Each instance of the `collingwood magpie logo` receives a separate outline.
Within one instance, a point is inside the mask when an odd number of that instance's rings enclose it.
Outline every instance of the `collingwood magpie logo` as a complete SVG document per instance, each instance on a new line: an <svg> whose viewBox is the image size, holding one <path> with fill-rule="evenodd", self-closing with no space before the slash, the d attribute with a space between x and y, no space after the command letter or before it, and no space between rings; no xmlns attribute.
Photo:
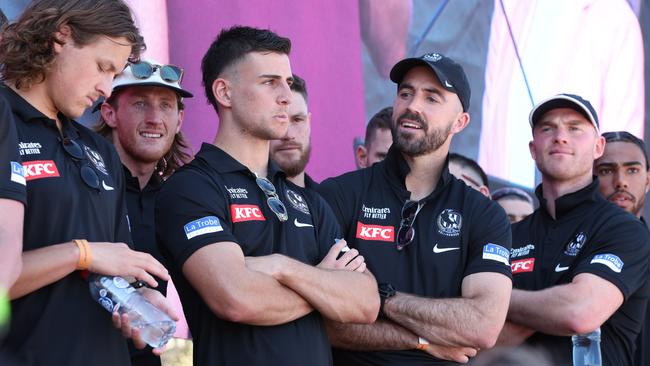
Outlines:
<svg viewBox="0 0 650 366"><path fill-rule="evenodd" d="M568 243L565 249L565 254L571 256L576 256L584 245L586 241L587 237L585 233L584 232L580 232Z"/></svg>
<svg viewBox="0 0 650 366"><path fill-rule="evenodd" d="M287 188L285 195L291 206L297 210L304 213L309 215L310 213L308 206L304 198L299 194Z"/></svg>
<svg viewBox="0 0 650 366"><path fill-rule="evenodd" d="M457 211L453 209L444 209L438 216L437 220L438 232L443 235L448 236L459 236L462 225L462 215Z"/></svg>
<svg viewBox="0 0 650 366"><path fill-rule="evenodd" d="M435 62L436 62L442 59L442 57L440 54L436 53L428 53L423 56L424 59L428 61Z"/></svg>
<svg viewBox="0 0 650 366"><path fill-rule="evenodd" d="M107 169L102 157L99 153L92 149L87 146L84 145L85 152L87 156L90 161L96 168L98 170L103 173L103 174L108 175Z"/></svg>

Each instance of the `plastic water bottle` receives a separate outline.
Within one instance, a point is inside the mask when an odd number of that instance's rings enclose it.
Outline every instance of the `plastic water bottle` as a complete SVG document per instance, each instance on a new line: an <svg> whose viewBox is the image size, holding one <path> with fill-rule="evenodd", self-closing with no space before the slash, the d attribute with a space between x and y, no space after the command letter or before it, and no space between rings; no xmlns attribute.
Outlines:
<svg viewBox="0 0 650 366"><path fill-rule="evenodd" d="M175 321L171 319L168 315L157 308L148 301L134 288L124 279L120 277L116 277L99 275L92 275L89 279L89 285L91 294L94 299L108 311L112 313L116 311L120 314L127 313L132 327L139 328L142 339L149 345L154 348L158 348L164 346L173 335L176 329Z"/></svg>
<svg viewBox="0 0 650 366"><path fill-rule="evenodd" d="M572 335L573 351L573 366L602 366L601 353L600 347L601 333L600 328L595 329L597 330L587 334Z"/></svg>

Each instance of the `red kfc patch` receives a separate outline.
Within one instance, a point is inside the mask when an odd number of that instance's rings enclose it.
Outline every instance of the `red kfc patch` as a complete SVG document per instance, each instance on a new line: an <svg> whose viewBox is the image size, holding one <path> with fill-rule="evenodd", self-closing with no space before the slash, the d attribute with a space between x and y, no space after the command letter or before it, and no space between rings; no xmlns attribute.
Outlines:
<svg viewBox="0 0 650 366"><path fill-rule="evenodd" d="M60 175L58 170L53 160L40 160L38 161L28 161L22 163L24 169L26 182L27 181L44 178L55 177L59 177Z"/></svg>
<svg viewBox="0 0 650 366"><path fill-rule="evenodd" d="M525 258L527 259L516 260L511 262L511 269L513 274L521 273L526 272L532 272L534 268L534 264L535 258Z"/></svg>
<svg viewBox="0 0 650 366"><path fill-rule="evenodd" d="M263 215L259 206L255 205L242 205L232 204L230 208L232 220L233 223L247 221L265 221L265 217Z"/></svg>
<svg viewBox="0 0 650 366"><path fill-rule="evenodd" d="M390 242L394 242L394 226L367 225L360 222L357 223L356 238L367 240L374 240Z"/></svg>

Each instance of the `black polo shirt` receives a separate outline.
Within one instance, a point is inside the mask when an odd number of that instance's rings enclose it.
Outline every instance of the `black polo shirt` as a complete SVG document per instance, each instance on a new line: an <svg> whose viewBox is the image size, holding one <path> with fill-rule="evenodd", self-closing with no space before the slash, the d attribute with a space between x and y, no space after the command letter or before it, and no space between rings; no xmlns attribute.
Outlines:
<svg viewBox="0 0 650 366"><path fill-rule="evenodd" d="M540 206L533 214L513 226L513 247L511 253L511 263L515 288L526 290L539 290L561 284L570 283L575 276L581 273L592 273L616 285L624 296L624 303L601 327L601 348L604 365L632 365L636 338L641 328L645 314L648 292L648 261L650 253L650 241L648 232L636 218L603 198L598 191L598 181L595 177L593 182L581 190L562 196L555 201L556 220L548 214L540 185L536 191ZM527 340L527 344L543 347L554 357L554 364L572 364L572 343L570 337L552 336L538 332Z"/></svg>
<svg viewBox="0 0 650 366"><path fill-rule="evenodd" d="M634 365L646 365L650 363L650 306L646 306L646 311L645 320L642 329L637 338L636 345L636 351L634 357ZM643 224L643 225L647 230L648 226L646 221L642 216L640 220ZM650 272L647 277L650 279Z"/></svg>
<svg viewBox="0 0 650 366"><path fill-rule="evenodd" d="M112 145L103 138L77 123L59 114L64 134L81 144L86 158L81 162L73 161L63 148L55 121L46 117L4 84L0 84L0 99L6 98L12 109L17 134L17 149L26 182L26 194L14 197L26 203L23 240L24 252L84 237L88 241L130 242L124 198L124 182L120 160ZM91 298L87 282L75 271L54 283L35 291L12 302L12 321L9 332L2 344L21 362L31 365L128 365L129 359L125 338L112 326L111 315ZM83 162L89 165L99 177L102 186L98 189L87 186L80 177L80 167Z"/></svg>
<svg viewBox="0 0 650 366"><path fill-rule="evenodd" d="M268 207L264 193L256 184L254 174L228 154L213 145L204 144L193 161L183 167L167 180L158 197L156 209L157 233L163 254L168 260L170 272L177 287L194 341L194 363L198 365L331 365L330 347L320 313L314 312L291 322L275 326L255 326L227 321L214 314L183 275L182 268L186 260L198 249L211 244L229 241L239 244L245 256L261 256L280 253L312 265L318 264L327 253L339 233L335 218L327 205L315 192L301 188L286 180L285 174L277 169L273 163L269 165L268 177L273 183L288 212L288 220L282 223Z"/></svg>
<svg viewBox="0 0 650 366"><path fill-rule="evenodd" d="M160 262L164 263L163 257L159 250L156 240L155 227L155 200L162 184L162 180L158 174L154 172L144 188L140 189L139 181L137 177L133 177L127 167L123 166L126 188L126 201L130 222L134 249L138 251L149 253ZM151 348L148 346L140 350L135 348L130 340L129 342L129 348L131 355L131 361L133 366L157 366L161 365L160 357L153 354ZM159 285L156 289L165 295L167 287L167 281L163 281L156 277Z"/></svg>
<svg viewBox="0 0 650 366"><path fill-rule="evenodd" d="M396 250L396 238L400 225L401 209L410 196L404 182L410 168L397 148L391 148L385 160L365 169L359 170L326 180L320 184L319 191L334 210L348 244L358 249L365 259L369 269L376 277L378 282L390 283L399 291L429 298L448 298L461 297L461 284L465 276L480 272L496 272L511 277L508 256L511 244L510 224L502 208L452 176L445 165L438 184L432 193L419 202L423 205L415 220L415 240L401 251ZM419 350L371 352L355 352L334 349L334 357L336 365L406 364L413 365L428 364L445 365L450 363L433 357Z"/></svg>

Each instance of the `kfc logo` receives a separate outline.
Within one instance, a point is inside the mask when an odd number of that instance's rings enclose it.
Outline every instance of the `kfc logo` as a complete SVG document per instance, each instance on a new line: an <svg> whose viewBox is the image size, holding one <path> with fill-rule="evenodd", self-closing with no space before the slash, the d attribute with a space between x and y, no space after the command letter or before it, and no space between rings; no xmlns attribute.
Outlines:
<svg viewBox="0 0 650 366"><path fill-rule="evenodd" d="M394 227L390 226L368 225L358 222L357 225L356 238L367 240L374 240L392 242L394 241Z"/></svg>
<svg viewBox="0 0 650 366"><path fill-rule="evenodd" d="M511 262L511 269L513 274L521 273L526 272L532 272L534 268L534 264L535 258L526 258L528 259L516 260Z"/></svg>
<svg viewBox="0 0 650 366"><path fill-rule="evenodd" d="M60 176L57 168L55 164L51 159L47 161L31 161L23 162L22 166L23 165L25 176L26 181L37 179L52 177L58 177Z"/></svg>
<svg viewBox="0 0 650 366"><path fill-rule="evenodd" d="M232 221L233 223L245 221L265 221L265 217L263 215L259 206L255 205L236 205L234 204L230 206Z"/></svg>

